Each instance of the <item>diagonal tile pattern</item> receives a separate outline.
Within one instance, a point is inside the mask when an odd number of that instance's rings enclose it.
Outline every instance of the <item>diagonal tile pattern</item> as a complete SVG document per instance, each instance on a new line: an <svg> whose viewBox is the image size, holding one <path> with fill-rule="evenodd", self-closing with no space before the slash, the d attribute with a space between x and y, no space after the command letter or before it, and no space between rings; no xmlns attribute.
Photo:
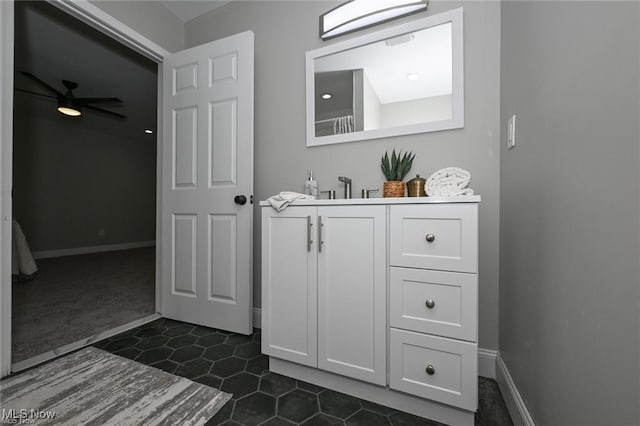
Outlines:
<svg viewBox="0 0 640 426"><path fill-rule="evenodd" d="M167 319L161 319L94 344L94 346L163 370L234 394L232 398L206 425L275 426L290 426L294 425L315 426L325 425L332 426L432 426L438 423L401 412L324 388L269 372L268 367L268 358L260 353L260 330L256 329L253 335L246 336L189 324ZM512 424L496 382L490 379L480 378L479 387L479 407L475 422L476 426L499 426Z"/></svg>

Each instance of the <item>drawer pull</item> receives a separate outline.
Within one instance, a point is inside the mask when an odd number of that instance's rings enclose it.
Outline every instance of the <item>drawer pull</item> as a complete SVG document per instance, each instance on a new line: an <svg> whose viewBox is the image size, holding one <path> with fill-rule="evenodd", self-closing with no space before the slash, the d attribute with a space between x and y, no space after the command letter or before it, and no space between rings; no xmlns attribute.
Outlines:
<svg viewBox="0 0 640 426"><path fill-rule="evenodd" d="M434 375L435 373L435 367L434 369L433 365L429 364L426 368L426 370L425 370L428 375Z"/></svg>
<svg viewBox="0 0 640 426"><path fill-rule="evenodd" d="M426 237L426 241L430 243L434 241L435 239L435 235L433 234L427 234Z"/></svg>
<svg viewBox="0 0 640 426"><path fill-rule="evenodd" d="M433 309L435 306L435 301L431 299L427 299L425 303L426 307L430 309Z"/></svg>

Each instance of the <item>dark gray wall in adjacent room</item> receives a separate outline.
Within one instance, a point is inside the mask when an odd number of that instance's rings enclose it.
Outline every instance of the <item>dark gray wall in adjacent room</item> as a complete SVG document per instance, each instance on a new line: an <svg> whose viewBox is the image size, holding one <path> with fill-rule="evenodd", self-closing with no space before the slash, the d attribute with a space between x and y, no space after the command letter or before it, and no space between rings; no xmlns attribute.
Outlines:
<svg viewBox="0 0 640 426"><path fill-rule="evenodd" d="M13 184L14 216L21 224L33 251L65 249L109 244L155 240L156 145L154 137L143 140L118 136L91 125L91 116L82 123L59 115L51 103L22 97L15 103L14 118L14 180Z"/></svg>
<svg viewBox="0 0 640 426"><path fill-rule="evenodd" d="M537 425L640 425L640 129L640 3L636 2L506 2L502 3L501 117L504 124L511 114L516 114L516 148L506 150L506 135L502 134L500 205L500 353Z"/></svg>
<svg viewBox="0 0 640 426"><path fill-rule="evenodd" d="M156 129L157 65L44 2L17 2L15 10L15 87L47 95L53 94L18 72L27 70L58 90L64 90L60 79L72 80L80 84L74 92L77 97L118 97L124 101L122 105L103 105L107 109L129 116L124 120L86 110L78 120L65 117L56 111L56 100L16 90L14 96L13 214L22 226L32 250L43 251L155 240L156 196L156 135L145 135L144 128Z"/></svg>

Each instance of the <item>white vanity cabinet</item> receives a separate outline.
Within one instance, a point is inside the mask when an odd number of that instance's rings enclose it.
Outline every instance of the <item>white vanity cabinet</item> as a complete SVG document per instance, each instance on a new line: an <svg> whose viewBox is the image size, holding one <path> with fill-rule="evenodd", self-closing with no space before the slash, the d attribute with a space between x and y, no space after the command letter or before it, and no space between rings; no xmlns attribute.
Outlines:
<svg viewBox="0 0 640 426"><path fill-rule="evenodd" d="M477 401L477 345L478 261L477 196L452 198L417 198L296 201L282 212L277 212L266 203L262 203L262 351L269 356L272 371L445 423L458 425L473 424Z"/></svg>
<svg viewBox="0 0 640 426"><path fill-rule="evenodd" d="M292 206L279 213L269 207L262 210L262 259L263 353L276 357L383 386L386 382L386 253L385 206Z"/></svg>

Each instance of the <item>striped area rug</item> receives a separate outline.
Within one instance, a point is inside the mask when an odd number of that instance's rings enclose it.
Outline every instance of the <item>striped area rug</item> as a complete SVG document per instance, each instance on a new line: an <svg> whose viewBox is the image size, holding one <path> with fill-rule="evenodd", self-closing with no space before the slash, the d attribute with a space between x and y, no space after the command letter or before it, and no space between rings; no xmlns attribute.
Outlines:
<svg viewBox="0 0 640 426"><path fill-rule="evenodd" d="M231 395L205 385L200 384L92 347L89 347L43 365L0 381L0 424L20 416L29 418L37 424L75 425L203 425L230 399Z"/></svg>

